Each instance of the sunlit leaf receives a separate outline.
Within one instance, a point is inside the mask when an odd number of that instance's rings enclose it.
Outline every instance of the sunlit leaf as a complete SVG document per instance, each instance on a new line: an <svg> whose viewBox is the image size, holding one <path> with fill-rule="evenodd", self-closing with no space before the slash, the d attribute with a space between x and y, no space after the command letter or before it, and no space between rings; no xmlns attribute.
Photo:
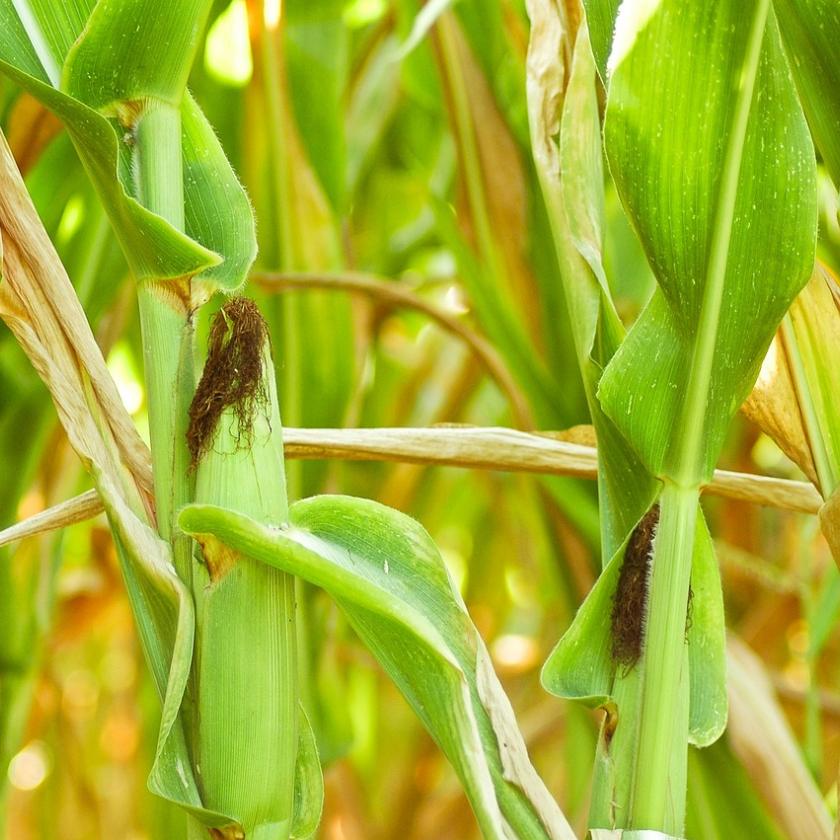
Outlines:
<svg viewBox="0 0 840 840"><path fill-rule="evenodd" d="M323 587L337 600L357 632L380 661L449 758L463 782L485 836L502 839L511 828L520 836L566 838L573 836L562 815L531 766L508 702L489 663L489 657L433 543L416 521L371 501L325 495L292 505L290 528L267 528L242 515L209 505L189 505L180 515L180 525L206 542L211 536L238 551Z"/></svg>
<svg viewBox="0 0 840 840"><path fill-rule="evenodd" d="M755 380L762 357L785 310L809 276L813 264L816 223L816 193L813 149L772 15L768 19L755 80L755 93L742 134L733 123L733 91L738 91L750 27L739 3L725 3L713 19L704 7L661 2L644 17L630 5L618 19L604 137L612 173L656 275L660 287L604 373L598 394L604 407L655 475L674 470L674 438L690 434L702 441L697 467L704 479L715 465L730 420ZM691 371L709 363L709 394L698 429L685 429L685 398L696 386Z"/></svg>
<svg viewBox="0 0 840 840"><path fill-rule="evenodd" d="M57 114L64 121L107 210L136 278L170 278L201 275L206 289L239 287L256 251L250 206L213 133L193 101L175 89L185 80L199 33L205 1L178 5L179 19L157 12L144 0L116 4L101 2L88 22L89 5L67 4L68 14L56 17L44 4L21 5L30 11L20 18L11 0L1 0L0 13L0 69ZM135 125L149 99L159 97L182 110L186 235L140 205L132 171ZM180 51L164 51L167 61L149 60L161 53L161 37L178 46ZM130 41L136 49L125 53L121 46ZM222 222L223 218L234 220L234 226ZM119 52L107 44L121 44ZM76 40L85 25L83 38Z"/></svg>
<svg viewBox="0 0 840 840"><path fill-rule="evenodd" d="M832 59L840 34L840 7L830 0L774 0L774 7L778 16L782 36L813 137L836 186L840 189L840 67Z"/></svg>

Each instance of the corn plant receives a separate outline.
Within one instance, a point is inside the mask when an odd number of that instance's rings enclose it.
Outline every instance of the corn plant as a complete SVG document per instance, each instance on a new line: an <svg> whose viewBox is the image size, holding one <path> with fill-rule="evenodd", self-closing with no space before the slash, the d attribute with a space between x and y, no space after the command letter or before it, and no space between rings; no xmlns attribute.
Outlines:
<svg viewBox="0 0 840 840"><path fill-rule="evenodd" d="M747 653L726 643L721 575L700 495L710 484L740 404L810 478L793 508L815 513L837 559L840 459L832 350L839 334L836 281L815 259L818 204L816 146L831 178L840 179L838 76L829 54L840 33L840 15L827 0L679 3L674 0L525 0L531 33L526 56L516 52L520 12L501 4L398 1L363 47L350 123L370 120L397 67L451 135L430 171L419 243L433 230L452 258L475 312L476 329L375 277L339 273L354 257L341 244L374 139L343 144L342 89L350 64L346 20L370 11L334 0L249 3L247 10L260 70L248 95L265 116L266 136L253 141L241 167L260 209L259 244L252 205L188 83L203 84L194 64L218 4L197 0L166 6L154 0L0 0L0 72L60 119L68 134L61 152L69 170L73 147L101 204L94 243L79 264L61 253L81 292L78 296L27 193L5 141L0 138L1 315L50 391L61 424L97 491L62 522L105 509L137 632L160 701L161 717L148 785L154 794L185 812L187 837L280 839L318 836L325 796L322 769L341 751L313 679L313 593L326 593L448 759L485 838L571 838L576 835L533 763L488 651L439 548L417 520L377 502L344 495L301 496L326 487L326 467L287 463L283 425L340 423L349 400L353 365L351 306L332 290L364 292L420 310L466 341L494 378L519 426L568 426L588 417L594 430L571 431L572 447L597 439L597 497L569 478L544 477L520 514L535 519L558 511L601 559L594 584L541 670L546 691L602 710L586 828L593 839L700 836L777 832L722 741L731 703L738 741L752 716L772 729L774 754L783 755L802 836L828 836L828 816ZM92 289L107 217L136 287L149 418L149 450L128 418L90 328L111 292ZM2 566L0 576L0 759L14 753L34 689L32 652L50 595L49 571L20 580ZM652 295L629 328L619 305L606 204L616 194L656 281ZM840 607L840 579L834 570L819 588L802 587L812 677ZM813 679L806 698L805 752L813 770L822 763L818 691ZM580 750L568 760L563 801L578 810L590 761ZM18 449L14 481L4 486L0 510L10 519L36 456ZM47 423L44 397L21 388L19 402ZM699 822L687 814L712 791L716 808ZM515 464L494 456L497 434L472 462ZM462 187L451 203L447 173L455 162ZM37 615L12 608L37 592ZM584 717L568 730L597 741ZM249 276L256 281L257 301L240 294ZM527 212L517 213L522 184L530 190ZM15 415L4 416L3 439L14 432ZM785 828L798 821L781 807Z"/></svg>
<svg viewBox="0 0 840 840"><path fill-rule="evenodd" d="M393 511L349 498L312 499L290 512L286 498L282 436L267 329L255 306L242 298L228 302L214 320L204 372L196 387L193 365L193 314L214 293L237 289L255 255L254 228L249 204L185 83L210 3L182 5L175 20L144 3L104 4L56 15L56 8L4 6L4 70L62 118L104 201L137 282L151 414L154 505L116 447L137 447L110 404L100 405L83 385L92 372L66 358L66 379L76 380L88 403L70 404L57 370L43 371L78 453L87 464L109 513L138 627L164 705L151 789L188 810L190 836L302 838L315 832L320 814L320 771L314 739L298 702L293 573L321 586L334 596L454 763L486 836L571 836L566 821L529 763L527 752L487 654L433 545L419 526ZM46 318L30 291L45 278L8 264L10 295L27 302L29 319ZM17 247L31 248L26 232L11 231ZM14 328L24 328L12 315L12 297L5 311ZM18 334L35 359L45 354ZM77 304L72 330L84 331ZM198 537L202 552L196 554L189 536Z"/></svg>
<svg viewBox="0 0 840 840"><path fill-rule="evenodd" d="M544 682L554 693L582 698L608 708L599 743L597 781L589 823L596 828L652 829L680 837L684 824L687 741L703 747L717 740L725 725L723 622L720 583L707 530L698 511L699 488L708 480L721 449L728 422L750 390L776 326L813 269L816 216L814 152L771 4L750 4L750 15L734 4L686 7L586 3L597 68L608 90L603 143L617 189L654 270L659 288L626 338L613 309L602 263L599 128L593 64L585 25L577 31L562 4L532 3L529 97L534 148L575 323L578 354L599 439L605 572L545 667ZM811 7L795 22L801 36L821 13Z"/></svg>

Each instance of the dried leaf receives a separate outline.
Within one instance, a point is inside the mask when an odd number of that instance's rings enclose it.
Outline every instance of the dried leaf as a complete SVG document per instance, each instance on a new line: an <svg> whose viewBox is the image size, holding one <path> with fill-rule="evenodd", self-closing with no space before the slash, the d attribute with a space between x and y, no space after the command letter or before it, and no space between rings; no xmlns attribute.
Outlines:
<svg viewBox="0 0 840 840"><path fill-rule="evenodd" d="M386 461L553 474L595 479L597 474L597 452L584 442L594 438L586 425L564 432L526 433L504 428L439 427L425 429L310 429L284 428L285 456L289 459L332 459ZM777 508L811 514L819 513L822 501L813 484L764 476L716 470L712 481L704 490L710 494ZM98 514L103 508L84 494L0 532L0 544L77 522Z"/></svg>
<svg viewBox="0 0 840 840"><path fill-rule="evenodd" d="M53 393L63 418L72 428L78 421L79 402L89 383L99 407L102 422L110 429L119 456L128 467L141 493L151 496L152 484L149 453L127 413L93 336L81 305L47 234L32 204L5 139L0 136L0 244L3 254L2 284L0 288L0 313L23 344ZM86 448L80 439L73 444ZM91 430L95 440L99 433Z"/></svg>
<svg viewBox="0 0 840 840"><path fill-rule="evenodd" d="M797 464L813 483L817 484L816 470L813 462L786 355L781 337L777 334L769 347L753 390L742 407L743 414L773 440L792 461Z"/></svg>
<svg viewBox="0 0 840 840"><path fill-rule="evenodd" d="M802 760L800 751L774 695L760 659L740 640L731 636L728 642L729 734L734 751L743 763L788 837L792 840L818 840L831 838L832 826L820 793Z"/></svg>
<svg viewBox="0 0 840 840"><path fill-rule="evenodd" d="M840 491L836 491L825 503L819 510L819 516L822 533L828 543L836 563L840 561Z"/></svg>
<svg viewBox="0 0 840 840"><path fill-rule="evenodd" d="M193 600L172 566L170 550L149 525L152 514L150 465L147 452L122 404L77 297L30 200L4 137L0 134L0 243L2 247L0 315L10 328L48 388L69 441L91 475L109 517L130 602L135 614L139 635L163 705L160 732L149 784L155 792L193 808L200 808L201 798L190 767L179 713L192 658L194 630Z"/></svg>

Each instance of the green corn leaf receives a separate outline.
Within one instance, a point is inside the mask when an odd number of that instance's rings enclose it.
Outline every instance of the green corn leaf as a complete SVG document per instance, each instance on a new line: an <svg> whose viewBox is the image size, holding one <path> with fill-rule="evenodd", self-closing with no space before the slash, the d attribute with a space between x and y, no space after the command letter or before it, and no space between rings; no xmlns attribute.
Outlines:
<svg viewBox="0 0 840 840"><path fill-rule="evenodd" d="M761 50L755 70L754 95L747 101L742 77L748 49L757 37L741 3L722 3L712 16L704 3L690 6L666 0L643 14L642 4L626 3L618 17L604 137L615 183L655 272L660 287L604 373L598 392L603 406L655 475L672 474L678 469L692 472L680 480L707 480L719 454L730 419L748 393L775 328L813 267L817 211L813 149L772 13L758 35ZM690 464L675 465L676 440L691 441Z"/></svg>
<svg viewBox="0 0 840 840"><path fill-rule="evenodd" d="M836 62L831 60L840 32L840 7L831 0L774 0L774 9L778 17L780 30L801 99L814 140L836 185L840 188L840 71ZM601 77L606 80L608 61L621 0L583 0L592 37L593 50Z"/></svg>
<svg viewBox="0 0 840 840"><path fill-rule="evenodd" d="M144 208L132 195L130 135L117 130L108 120L82 103L68 97L44 82L26 74L7 61L5 50L0 55L0 69L10 78L38 99L64 122L111 218L132 270L138 279L184 276L208 269L221 261L218 256L174 229L162 219ZM0 50L7 45L0 30Z"/></svg>
<svg viewBox="0 0 840 840"><path fill-rule="evenodd" d="M607 77L607 64L611 49L616 18L622 0L583 0L587 22L590 33L593 53L600 76L604 81Z"/></svg>
<svg viewBox="0 0 840 840"><path fill-rule="evenodd" d="M290 840L307 840L314 835L318 828L323 810L324 788L322 769L315 736L311 725L302 705L299 705L298 733L299 741L295 771L293 820Z"/></svg>
<svg viewBox="0 0 840 840"><path fill-rule="evenodd" d="M84 2L61 4L63 12L57 15L54 4L0 0L0 70L54 112L64 123L96 187L137 280L199 277L203 297L218 288L230 292L240 286L257 251L251 207L206 119L192 99L175 89L186 77L201 25L204 3L178 4L174 7L138 0L116 3L104 0L94 7ZM132 172L135 142L134 129L145 106L155 98L181 110L186 234L140 205ZM174 38L181 52L162 49L160 27L166 27L166 44ZM118 50L101 46L123 31ZM123 52L123 42L139 45L136 51Z"/></svg>
<svg viewBox="0 0 840 840"><path fill-rule="evenodd" d="M834 60L840 32L840 6L831 0L775 0L774 7L778 16L782 36L813 137L836 186L840 189L840 65Z"/></svg>
<svg viewBox="0 0 840 840"><path fill-rule="evenodd" d="M182 147L185 187L185 228L188 235L211 251L223 257L222 261L201 271L197 278L206 298L215 290L232 293L244 283L257 251L254 216L249 200L231 167L211 126L193 98L187 94L181 107L182 129Z"/></svg>
<svg viewBox="0 0 840 840"><path fill-rule="evenodd" d="M610 624L605 618L611 613L622 561L617 554L601 573L592 590L576 614L572 623L544 664L541 679L543 686L551 693L560 697L579 700L594 708L607 707L612 701L612 687L615 670L611 655L612 635Z"/></svg>
<svg viewBox="0 0 840 840"><path fill-rule="evenodd" d="M292 505L289 528L268 528L241 514L209 505L188 505L180 515L180 525L205 543L214 538L241 553L298 576L327 590L344 610L354 628L383 665L452 762L465 787L486 838L504 838L512 830L517 837L573 838L570 828L530 764L511 709L491 667L488 654L463 605L438 552L425 531L412 519L374 502L337 496L314 498Z"/></svg>
<svg viewBox="0 0 840 840"><path fill-rule="evenodd" d="M149 106L148 99L156 99L177 107L183 98L187 80L212 4L209 0L184 0L165 6L158 0L99 0L93 8L81 37L65 55L61 90L101 112L116 115L123 111L133 115Z"/></svg>

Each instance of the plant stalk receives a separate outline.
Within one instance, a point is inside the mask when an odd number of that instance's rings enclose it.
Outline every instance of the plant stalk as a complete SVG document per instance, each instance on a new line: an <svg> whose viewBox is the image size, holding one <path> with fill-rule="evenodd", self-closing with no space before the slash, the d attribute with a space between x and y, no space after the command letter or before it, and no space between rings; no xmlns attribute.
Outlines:
<svg viewBox="0 0 840 840"><path fill-rule="evenodd" d="M179 509L192 500L192 483L186 439L189 406L195 389L194 352L194 332L190 309L190 280L162 280L145 281L138 284L138 302L142 339L158 534L171 545L173 561L178 575L191 590L193 581L192 540L177 529L175 519ZM134 170L135 185L142 204L183 232L185 225L180 110L168 104L151 103L137 125ZM189 745L196 743L198 722L193 700L196 689L191 675L182 706ZM206 830L194 818L187 816L187 840L206 838Z"/></svg>
<svg viewBox="0 0 840 840"><path fill-rule="evenodd" d="M175 566L182 579L189 585L192 577L190 540L179 533L174 525L174 518L179 508L191 500L191 482L189 476L189 459L185 439L188 409L195 385L193 352L194 332L189 310L189 281L169 280L151 280L139 284L138 299L142 336L158 531L172 546ZM184 201L180 111L173 106L154 103L142 116L137 127L135 166L135 182L141 202L179 230L184 230Z"/></svg>
<svg viewBox="0 0 840 840"><path fill-rule="evenodd" d="M657 830L676 835L682 834L685 803L685 774L688 738L688 656L685 641L685 627L700 486L707 480L704 454L705 420L711 385L743 150L770 1L758 0L747 41L742 76L725 155L700 313L683 413L675 443L673 461L666 466L665 484L660 502L662 515L654 544L648 598L639 740L635 761L630 827Z"/></svg>
<svg viewBox="0 0 840 840"><path fill-rule="evenodd" d="M655 539L649 583L647 620L638 736L631 804L630 828L658 829L674 835L681 835L684 820L688 717L688 653L685 641L688 597L699 494L698 488L682 488L667 481L660 498L660 520Z"/></svg>

